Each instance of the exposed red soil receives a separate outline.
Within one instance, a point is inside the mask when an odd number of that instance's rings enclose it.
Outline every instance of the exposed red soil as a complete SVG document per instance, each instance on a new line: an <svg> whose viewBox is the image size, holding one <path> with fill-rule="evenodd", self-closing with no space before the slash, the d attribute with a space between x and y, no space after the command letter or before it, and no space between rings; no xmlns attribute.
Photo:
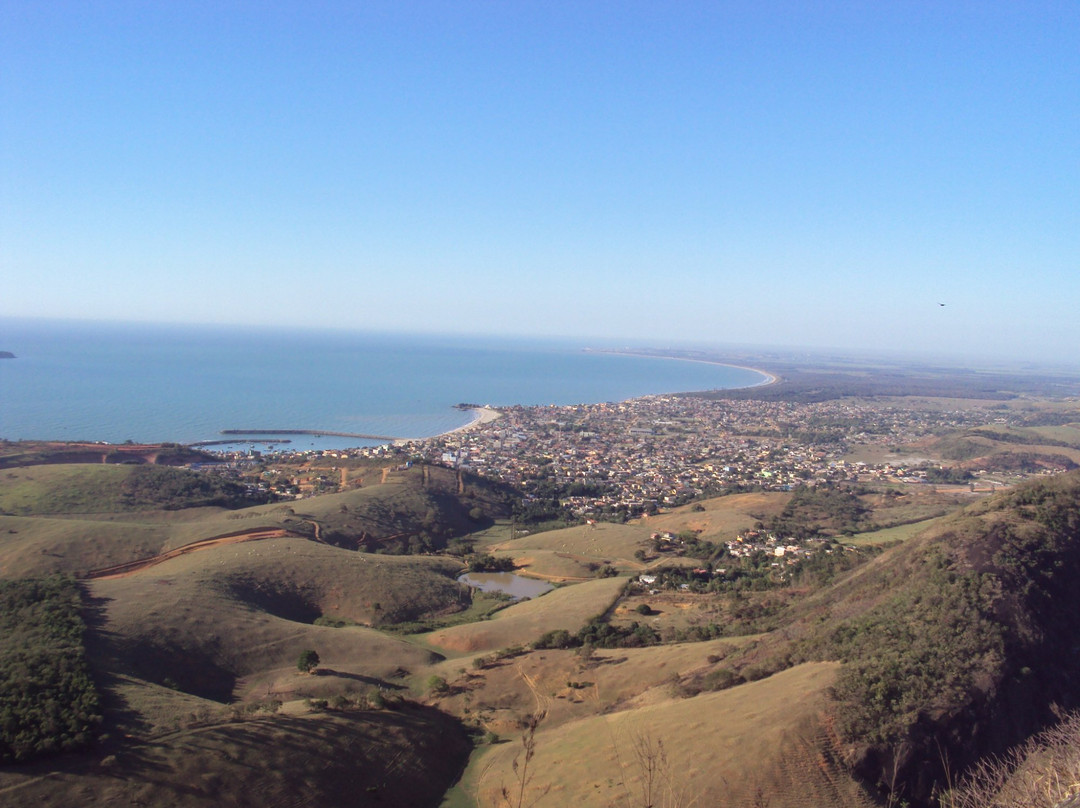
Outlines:
<svg viewBox="0 0 1080 808"><path fill-rule="evenodd" d="M109 579L126 577L163 562L189 553L232 544L269 539L290 537L301 538L310 538L281 528L266 529L255 528L197 541L149 558L141 559L91 571L85 574L83 579Z"/></svg>

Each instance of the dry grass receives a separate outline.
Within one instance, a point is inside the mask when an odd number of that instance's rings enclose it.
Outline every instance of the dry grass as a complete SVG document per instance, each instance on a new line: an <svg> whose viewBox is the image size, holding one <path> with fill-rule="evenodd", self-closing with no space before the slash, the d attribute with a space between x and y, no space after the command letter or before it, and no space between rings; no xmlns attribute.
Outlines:
<svg viewBox="0 0 1080 808"><path fill-rule="evenodd" d="M0 516L0 575L13 578L61 572L81 572L112 563L120 563L157 554L168 540L169 532L165 526L68 518L24 517Z"/></svg>
<svg viewBox="0 0 1080 808"><path fill-rule="evenodd" d="M424 635L424 640L432 646L451 653L462 654L490 651L530 642L549 630L562 628L575 633L591 618L606 611L623 590L625 579L607 578L559 588L539 598L521 602L498 612L489 620L478 623L453 627Z"/></svg>
<svg viewBox="0 0 1080 808"><path fill-rule="evenodd" d="M221 700L245 695L321 694L352 681L364 686L391 677L398 668L412 669L431 662L431 654L403 640L363 627L331 628L307 624L322 611L355 620L369 614L380 597L382 612L455 606L462 589L447 576L441 559L368 556L299 540L282 539L221 547L178 558L127 577L90 582L89 589L99 608L102 632L124 673L160 683L168 678L183 690ZM335 671L335 676L296 678L295 660L306 647L319 651L325 669ZM298 622L306 610L308 623Z"/></svg>
<svg viewBox="0 0 1080 808"><path fill-rule="evenodd" d="M662 743L668 767L653 785L657 805L750 806L758 795L773 808L824 804L868 805L858 786L817 755L816 748L823 729L818 723L826 692L838 666L824 663L797 667L761 681L683 701L666 700L632 709L540 728L536 736L534 788L551 785L550 805L604 806L638 806L647 775L635 750L643 738L650 744ZM481 805L492 805L501 786L511 780L510 764L518 745L510 743L494 748L479 761L471 775Z"/></svg>
<svg viewBox="0 0 1080 808"><path fill-rule="evenodd" d="M439 700L440 707L457 714L468 713L485 727L505 736L522 719L537 710L546 711L545 727L551 727L616 710L626 710L669 700L673 694L672 682L678 678L711 670L733 651L751 642L753 638L737 638L647 648L598 650L589 658L571 650L536 651L487 664L482 670L465 669L464 674L457 674L463 660L448 660L433 668L452 682L451 692Z"/></svg>
<svg viewBox="0 0 1080 808"><path fill-rule="evenodd" d="M271 805L433 805L455 779L469 752L465 736L450 718L419 707L400 712L355 712L301 716L278 715L239 722L194 725L146 741L132 742L112 753L67 760L63 770L41 767L0 772L0 805L140 805L149 808L214 808L225 805L259 808Z"/></svg>
<svg viewBox="0 0 1080 808"><path fill-rule="evenodd" d="M765 520L780 513L790 498L790 494L775 492L758 493L738 494L706 500L699 504L705 511L695 511L693 506L684 506L667 513L641 520L641 524L648 527L651 532L668 531L676 533L685 529L700 531L702 540L721 541L732 539L740 533L752 528L756 520Z"/></svg>
<svg viewBox="0 0 1080 808"><path fill-rule="evenodd" d="M1053 808L1080 796L1080 713L1074 713L1064 717L1058 724L1035 736L1026 743L1003 756L982 761L965 777L957 788L949 792L942 804L948 808Z"/></svg>
<svg viewBox="0 0 1080 808"><path fill-rule="evenodd" d="M610 523L600 523L593 525L584 525L544 532L494 544L491 549L502 551L515 557L522 555L533 555L536 550L552 554L563 553L571 554L583 561L603 561L632 559L635 550L645 547L652 531L650 527L636 524L625 525Z"/></svg>

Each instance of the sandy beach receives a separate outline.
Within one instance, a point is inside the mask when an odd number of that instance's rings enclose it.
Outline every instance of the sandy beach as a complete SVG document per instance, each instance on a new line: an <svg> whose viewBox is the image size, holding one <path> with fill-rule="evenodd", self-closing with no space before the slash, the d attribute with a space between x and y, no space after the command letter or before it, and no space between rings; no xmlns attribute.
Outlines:
<svg viewBox="0 0 1080 808"><path fill-rule="evenodd" d="M393 442L396 446L438 438L472 429L476 427L490 423L500 418L502 414L497 410L487 406L468 409L473 418L466 424L436 435L423 438L416 438L398 439Z"/></svg>

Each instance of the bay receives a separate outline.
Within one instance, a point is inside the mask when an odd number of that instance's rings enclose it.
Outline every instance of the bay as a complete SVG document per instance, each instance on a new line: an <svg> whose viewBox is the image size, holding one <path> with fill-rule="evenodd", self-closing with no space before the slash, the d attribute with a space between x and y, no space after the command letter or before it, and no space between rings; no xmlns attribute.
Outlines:
<svg viewBox="0 0 1080 808"><path fill-rule="evenodd" d="M472 415L452 407L460 402L499 406L597 403L662 393L752 386L766 380L762 373L745 368L589 351L581 341L365 333L342 331L41 321L0 318L0 349L13 352L17 359L0 360L0 438L191 443L219 439L221 430L320 430L410 438L430 437L466 424ZM330 436L294 435L286 448L341 448L380 442Z"/></svg>

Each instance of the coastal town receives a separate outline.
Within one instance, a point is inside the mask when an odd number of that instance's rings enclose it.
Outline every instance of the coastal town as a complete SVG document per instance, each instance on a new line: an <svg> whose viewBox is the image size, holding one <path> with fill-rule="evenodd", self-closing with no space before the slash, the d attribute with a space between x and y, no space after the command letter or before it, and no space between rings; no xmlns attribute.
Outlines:
<svg viewBox="0 0 1080 808"><path fill-rule="evenodd" d="M520 490L524 514L568 516L578 519L623 520L709 496L748 491L786 491L800 485L886 481L911 484L953 482L988 489L1040 469L1013 470L974 468L959 474L943 474L940 463L917 448L935 436L990 426L1001 429L1022 425L1026 416L992 402L936 407L905 405L902 399L844 399L813 403L744 401L661 394L615 403L560 406L482 408L471 426L437 437L346 450L274 453L257 458L273 494L296 497L335 490L350 476L339 471L355 461L425 462L465 470ZM304 464L321 472L299 479L289 470ZM229 460L243 464L255 461L254 454L231 453Z"/></svg>

